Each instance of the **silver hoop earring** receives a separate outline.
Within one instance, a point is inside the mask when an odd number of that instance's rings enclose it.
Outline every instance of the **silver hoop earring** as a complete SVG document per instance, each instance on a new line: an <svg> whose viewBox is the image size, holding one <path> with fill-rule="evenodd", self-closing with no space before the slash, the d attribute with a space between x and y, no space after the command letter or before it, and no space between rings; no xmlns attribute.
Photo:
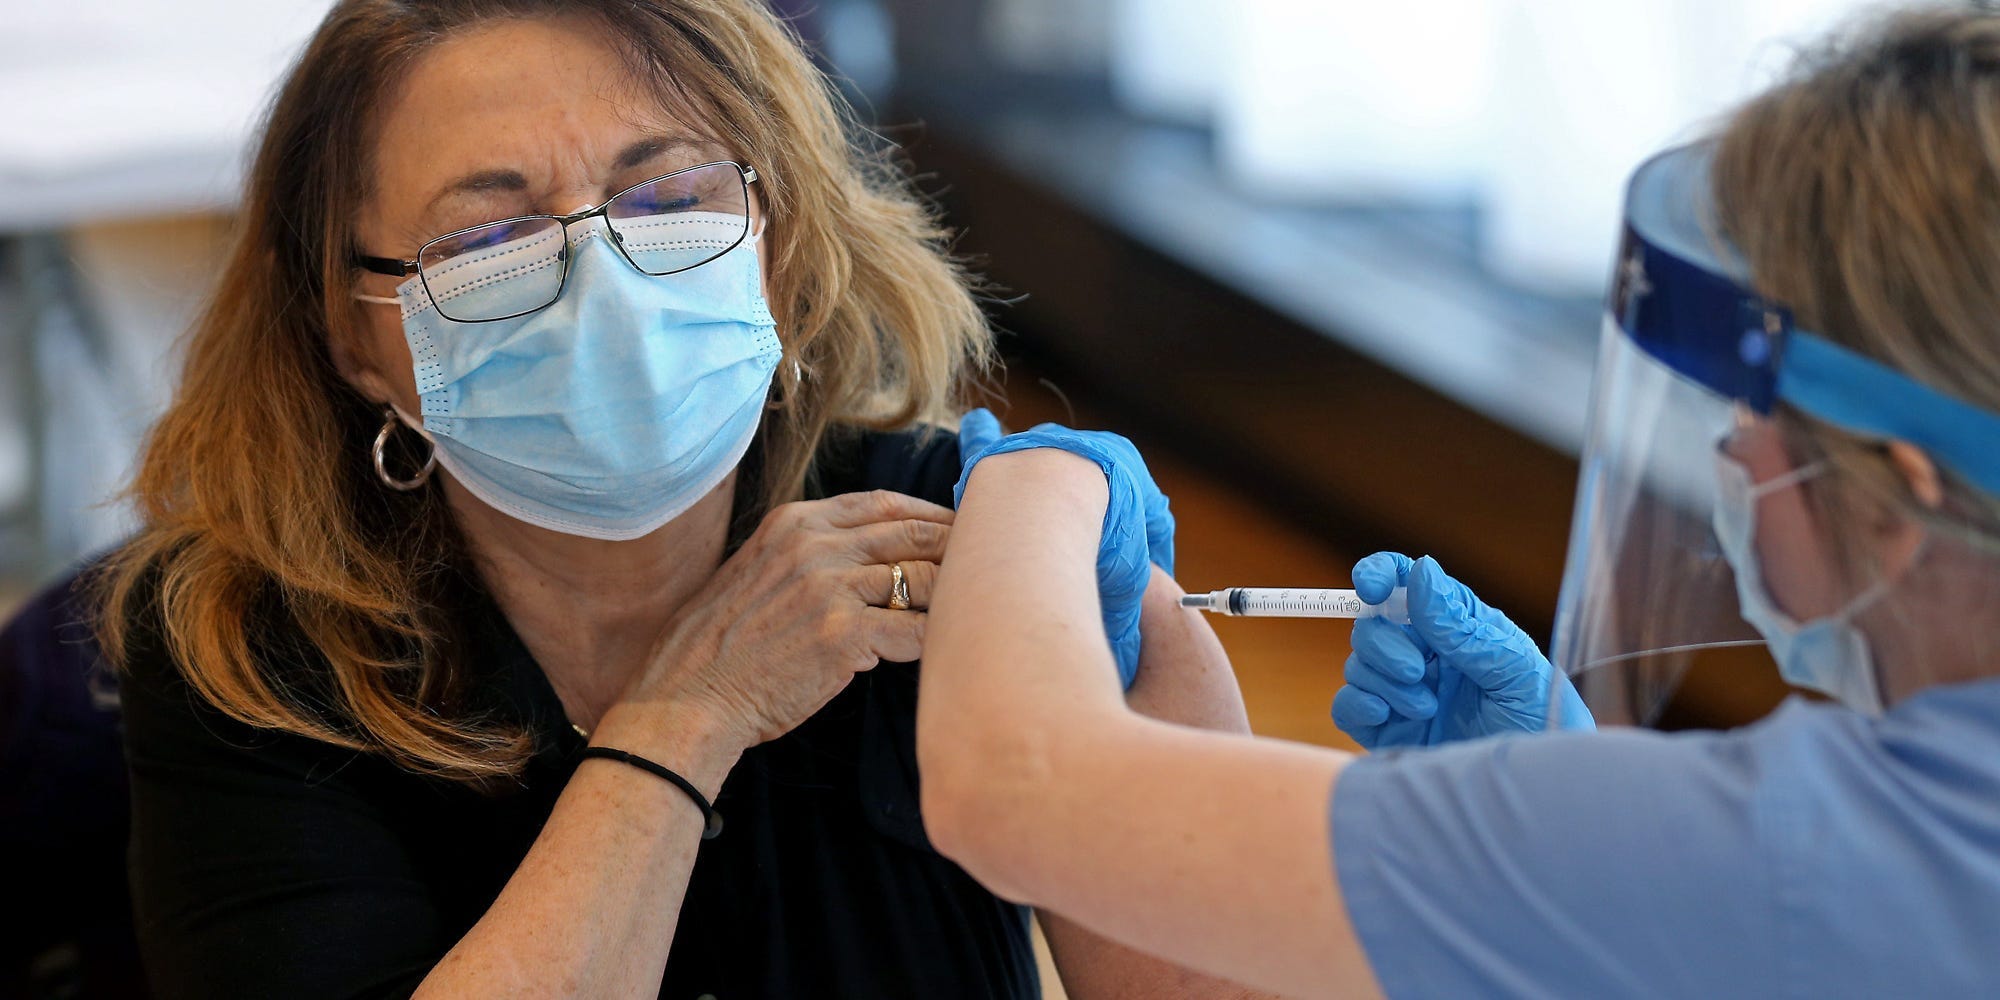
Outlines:
<svg viewBox="0 0 2000 1000"><path fill-rule="evenodd" d="M387 470L385 460L385 450L400 420L393 408L384 406L385 422L374 441L372 452L374 469L379 481L386 486L400 492L409 492L424 486L430 478L436 466L436 445L432 444L431 452L423 466L413 478L406 480L397 480Z"/></svg>
<svg viewBox="0 0 2000 1000"><path fill-rule="evenodd" d="M789 361L793 381L788 386L780 379L774 379L766 404L766 410L776 411L784 407L783 399L788 398L788 394L797 391L802 388L807 376L800 362L795 357Z"/></svg>

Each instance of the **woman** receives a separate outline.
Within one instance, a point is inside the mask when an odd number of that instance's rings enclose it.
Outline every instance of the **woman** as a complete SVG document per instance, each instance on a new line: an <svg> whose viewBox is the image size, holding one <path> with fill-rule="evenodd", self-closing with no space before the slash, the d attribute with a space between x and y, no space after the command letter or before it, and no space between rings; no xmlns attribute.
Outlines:
<svg viewBox="0 0 2000 1000"><path fill-rule="evenodd" d="M914 789L914 676L958 458L950 435L927 433L990 344L977 304L940 249L941 233L892 171L856 153L826 85L779 22L753 1L355 0L335 6L277 97L254 165L238 244L134 485L146 527L106 572L108 646L123 663L134 812L131 862L140 937L155 990L166 996L1035 996L1025 911L992 895L928 846ZM1241 993L1048 919L1049 939L1073 995ZM1134 703L1191 722L1242 728L1242 710L1212 641L1151 649Z"/></svg>
<svg viewBox="0 0 2000 1000"><path fill-rule="evenodd" d="M1428 561L1377 554L1354 571L1365 600L1408 586L1410 625L1360 621L1335 717L1368 746L1464 741L1449 747L1365 757L1160 725L1125 712L1090 626L1098 514L1134 474L1077 460L1055 429L1026 449L977 440L935 601L918 717L926 812L940 847L1004 894L1058 909L1119 940L1275 991L1298 996L1995 996L2000 984L2000 628L2000 283L2000 15L1942 9L1896 17L1746 106L1714 142L1676 151L1643 166L1630 188L1625 258L1603 351L1558 641L1561 658L1582 667L1734 644L1754 625L1787 677L1835 695L1844 705L1792 703L1762 723L1734 733L1579 732L1525 739L1464 739L1555 726L1587 730L1568 685L1520 631ZM1739 613L1704 620L1698 581L1731 585Z"/></svg>

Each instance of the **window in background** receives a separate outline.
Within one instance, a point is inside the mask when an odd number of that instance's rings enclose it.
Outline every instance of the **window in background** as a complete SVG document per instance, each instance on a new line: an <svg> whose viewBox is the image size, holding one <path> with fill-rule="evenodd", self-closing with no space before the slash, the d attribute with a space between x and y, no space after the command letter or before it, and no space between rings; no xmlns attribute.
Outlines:
<svg viewBox="0 0 2000 1000"><path fill-rule="evenodd" d="M1489 142L1486 132L1494 67L1493 32L1497 5L1490 0L1431 0L1425 3L1317 3L1298 0L1248 0L1238 6L1215 116L1217 151L1222 169L1253 193L1305 201L1454 202L1471 196L1483 177Z"/></svg>
<svg viewBox="0 0 2000 1000"><path fill-rule="evenodd" d="M1115 93L1136 114L1212 124L1221 169L1248 194L1319 204L1464 204L1479 210L1481 255L1494 274L1523 287L1556 294L1594 294L1602 285L1615 240L1623 179L1644 156L1676 140L1694 138L1714 117L1770 81L1788 62L1798 41L1815 38L1838 20L1870 5L1850 0L1666 0L1650 3L1605 3L1600 0L1440 0L1422 5L1302 0L1117 0L1110 58Z"/></svg>
<svg viewBox="0 0 2000 1000"><path fill-rule="evenodd" d="M57 4L0 3L0 91L20 98L0 105L0 591L25 587L122 538L132 527L130 512L114 501L130 470L140 436L164 404L178 363L173 341L184 330L220 263L226 213L237 197L248 135L275 81L318 22L331 0L86 0Z"/></svg>

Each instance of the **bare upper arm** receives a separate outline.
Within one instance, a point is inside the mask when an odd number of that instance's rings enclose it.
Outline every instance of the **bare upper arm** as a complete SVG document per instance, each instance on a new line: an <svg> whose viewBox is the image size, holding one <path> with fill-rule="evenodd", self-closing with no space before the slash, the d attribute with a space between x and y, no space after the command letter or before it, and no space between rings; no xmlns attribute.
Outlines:
<svg viewBox="0 0 2000 1000"><path fill-rule="evenodd" d="M1329 794L1348 754L1167 723L1134 713L1120 692L1099 617L1094 564L1105 501L1105 479L1094 465L1060 453L1028 451L982 462L965 497L933 602L918 716L925 813L938 848L1002 894L1061 914L1114 940L1228 979L1286 994L1373 996L1379 992L1342 903L1330 850ZM1196 658L1188 676L1196 692L1228 668L1214 655ZM1182 615L1145 623L1180 628L1183 640L1207 630ZM1203 698L1168 698L1180 683L1165 683L1158 697L1201 706ZM1151 644L1184 652L1200 642ZM1151 681L1134 700L1153 697Z"/></svg>
<svg viewBox="0 0 2000 1000"><path fill-rule="evenodd" d="M1249 731L1243 702L1225 651L1200 613L1179 607L1181 588L1156 566L1143 603L1141 669L1126 701L1136 711L1156 719L1211 730L1240 733ZM1110 1000L1161 996L1239 1000L1267 996L1236 983L1204 974L1110 940L1058 914L1043 910L1039 916L1064 986L1072 1000Z"/></svg>
<svg viewBox="0 0 2000 1000"><path fill-rule="evenodd" d="M1135 711L1155 719L1222 732L1246 733L1250 731L1243 699L1227 654L1200 612L1179 607L1183 589L1162 570L1154 566L1153 577L1144 597L1140 670L1132 687L1127 692L1127 704Z"/></svg>

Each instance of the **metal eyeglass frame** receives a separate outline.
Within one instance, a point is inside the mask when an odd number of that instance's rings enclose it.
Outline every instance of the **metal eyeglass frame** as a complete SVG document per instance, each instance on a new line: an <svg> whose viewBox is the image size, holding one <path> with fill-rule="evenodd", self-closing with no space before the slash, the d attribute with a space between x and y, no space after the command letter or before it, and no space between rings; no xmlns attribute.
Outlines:
<svg viewBox="0 0 2000 1000"><path fill-rule="evenodd" d="M415 258L407 260L356 253L350 259L350 264L371 272L400 278L415 273L423 284L426 296L436 303L420 262L426 251L434 245L489 227L546 219L556 220L564 234L563 245L558 254L562 269L557 289L546 303L510 315L473 320L460 320L447 316L452 322L469 323L496 322L531 314L554 304L566 288L570 259L567 231L570 225L596 217L603 217L614 244L622 255L635 269L648 276L661 277L688 271L714 261L742 244L750 232L749 185L760 180L754 167L734 161L724 160L693 165L638 182L619 191L597 206L568 215L537 214L493 221L451 232L429 240L420 246ZM712 256L695 264L656 273L648 270L632 258L608 212L611 205L628 193L675 176L726 164L736 169L741 184L746 215L743 230L731 244Z"/></svg>

